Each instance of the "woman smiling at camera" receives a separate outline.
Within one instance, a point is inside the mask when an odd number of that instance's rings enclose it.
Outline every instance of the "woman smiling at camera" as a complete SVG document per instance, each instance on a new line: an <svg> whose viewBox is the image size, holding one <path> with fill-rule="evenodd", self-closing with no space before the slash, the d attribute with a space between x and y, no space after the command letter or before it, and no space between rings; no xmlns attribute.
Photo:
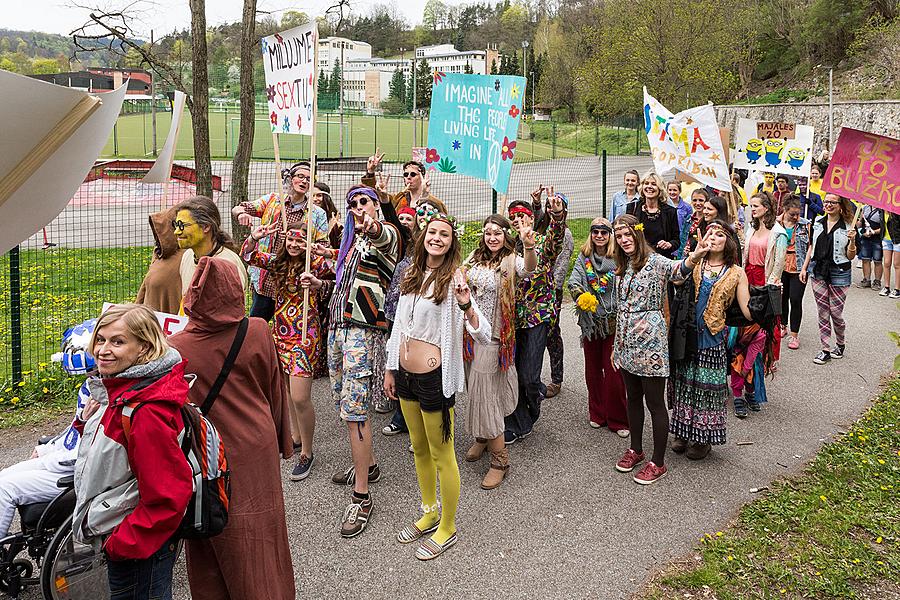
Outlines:
<svg viewBox="0 0 900 600"><path fill-rule="evenodd" d="M73 536L80 543L102 546L107 558L111 599L172 598L172 570L176 556L176 534L192 494L192 472L179 445L179 435L184 427L180 409L187 399L189 387L184 378L184 363L179 353L168 346L154 312L142 305L124 304L111 307L98 318L89 348L97 363L99 375L88 380L91 397L74 424L83 435L75 472L76 505L73 520Z"/></svg>
<svg viewBox="0 0 900 600"><path fill-rule="evenodd" d="M421 560L434 559L457 542L455 519L460 490L460 477L455 455L453 430L455 394L464 390L463 335L465 330L481 344L491 343L491 326L473 303L463 272L459 270L461 247L456 220L442 213L429 215L424 231L415 241L412 263L403 281L392 333L388 343L384 388L389 397L400 400L413 448L424 516L398 532L397 540L402 543L414 542L430 532L435 533L418 547L416 557ZM436 487L439 479L443 505L438 504Z"/></svg>

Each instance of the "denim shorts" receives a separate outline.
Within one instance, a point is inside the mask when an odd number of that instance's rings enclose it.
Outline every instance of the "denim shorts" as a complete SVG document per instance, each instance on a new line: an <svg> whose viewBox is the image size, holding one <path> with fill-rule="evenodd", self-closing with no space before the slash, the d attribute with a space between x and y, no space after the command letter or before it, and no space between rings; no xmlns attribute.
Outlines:
<svg viewBox="0 0 900 600"><path fill-rule="evenodd" d="M395 381L397 396L405 400L411 400L419 402L421 410L425 412L436 412L455 406L455 394L448 398L443 395L442 366L430 372L422 374L410 373L401 368L396 373Z"/></svg>
<svg viewBox="0 0 900 600"><path fill-rule="evenodd" d="M857 236L857 247L858 245L857 257L862 260L873 260L879 263L882 259L882 240L875 238L866 238L861 236Z"/></svg>
<svg viewBox="0 0 900 600"><path fill-rule="evenodd" d="M884 251L892 251L890 252L896 251L900 252L900 241L895 242L890 239L882 239L882 247Z"/></svg>

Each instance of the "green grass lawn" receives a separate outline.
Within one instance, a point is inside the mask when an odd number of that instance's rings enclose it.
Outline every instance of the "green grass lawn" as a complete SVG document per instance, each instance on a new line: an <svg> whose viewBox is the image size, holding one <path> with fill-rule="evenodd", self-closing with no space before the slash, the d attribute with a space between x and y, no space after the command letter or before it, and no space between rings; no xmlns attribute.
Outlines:
<svg viewBox="0 0 900 600"><path fill-rule="evenodd" d="M896 598L900 588L900 433L900 378L894 378L871 408L842 438L824 447L802 476L773 484L770 493L744 507L734 526L704 535L693 556L675 564L654 579L639 597L651 599L670 598L714 598L721 600L752 598ZM893 589L893 596L883 588Z"/></svg>
<svg viewBox="0 0 900 600"><path fill-rule="evenodd" d="M401 161L410 158L413 134L413 121L408 118L347 114L344 118L344 156L370 156L377 148L386 153L387 161ZM589 155L595 155L595 129L593 125L558 124L555 152L553 146L552 128L550 122L538 122L524 126L515 157L516 162L521 162ZM102 157L145 158L152 154L152 120L148 113L120 115L114 131L103 150ZM235 149L239 125L237 112L210 111L209 118L211 153L214 158L232 158ZM596 131L597 151L605 150L611 155L634 155L636 139L646 147L646 137L635 133L635 129L600 127ZM324 114L317 125L317 147L320 158L340 156L340 117L336 114ZM270 159L274 157L272 136L266 116L261 114L257 118L253 145L255 158ZM280 154L286 158L308 156L310 137L296 135L281 135L279 139ZM194 156L190 114L186 110L179 131L176 159L190 159ZM171 122L171 113L159 113L157 117L157 147L162 148ZM421 147L426 145L428 120L417 120L417 142Z"/></svg>

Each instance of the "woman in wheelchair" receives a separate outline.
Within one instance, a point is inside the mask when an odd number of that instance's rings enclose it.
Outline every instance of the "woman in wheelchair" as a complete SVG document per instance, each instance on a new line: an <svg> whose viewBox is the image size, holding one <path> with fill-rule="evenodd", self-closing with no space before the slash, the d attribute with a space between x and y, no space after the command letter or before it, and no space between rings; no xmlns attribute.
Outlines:
<svg viewBox="0 0 900 600"><path fill-rule="evenodd" d="M176 533L192 494L192 473L177 440L184 426L179 408L186 402L189 387L184 377L185 365L177 351L169 347L153 311L141 305L124 304L111 307L98 318L89 346L100 375L87 380L91 397L74 422L86 442L80 445L75 472L76 504L72 522L72 534L76 542L102 549L107 558L109 589L111 599L172 598L172 570L176 555Z"/></svg>

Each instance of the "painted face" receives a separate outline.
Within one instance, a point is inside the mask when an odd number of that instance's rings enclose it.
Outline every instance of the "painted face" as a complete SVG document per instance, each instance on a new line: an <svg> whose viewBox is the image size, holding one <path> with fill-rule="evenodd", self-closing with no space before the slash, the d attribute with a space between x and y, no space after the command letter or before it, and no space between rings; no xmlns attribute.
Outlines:
<svg viewBox="0 0 900 600"><path fill-rule="evenodd" d="M521 232L523 226L532 227L534 222L534 218L526 213L522 212L517 212L509 216L509 219L512 225L517 231Z"/></svg>
<svg viewBox="0 0 900 600"><path fill-rule="evenodd" d="M189 210L179 210L173 223L173 227L179 248L186 249L191 249L199 247L205 239L207 233L196 223Z"/></svg>
<svg viewBox="0 0 900 600"><path fill-rule="evenodd" d="M752 198L750 202L751 212L752 217L756 219L761 219L767 214L768 210L761 202L758 198Z"/></svg>
<svg viewBox="0 0 900 600"><path fill-rule="evenodd" d="M636 246L634 236L630 229L627 226L621 225L614 229L616 243L623 249L623 251L629 256L634 253Z"/></svg>
<svg viewBox="0 0 900 600"><path fill-rule="evenodd" d="M609 241L610 233L606 228L599 225L592 225L590 233L591 241L593 245L594 251L599 253L605 250Z"/></svg>
<svg viewBox="0 0 900 600"><path fill-rule="evenodd" d="M763 174L764 181L767 186L771 186L774 184L774 180L775 176L774 173L771 173L767 172Z"/></svg>
<svg viewBox="0 0 900 600"><path fill-rule="evenodd" d="M397 216L400 223L410 231L412 231L415 223L415 219L412 214L404 213Z"/></svg>
<svg viewBox="0 0 900 600"><path fill-rule="evenodd" d="M449 250L451 245L453 232L450 224L444 221L438 220L433 220L428 224L424 234L424 246L429 255L434 256L444 256Z"/></svg>
<svg viewBox="0 0 900 600"><path fill-rule="evenodd" d="M633 194L636 190L639 183L638 177L632 173L629 173L624 176L624 183L626 191L630 194Z"/></svg>
<svg viewBox="0 0 900 600"><path fill-rule="evenodd" d="M710 202L706 201L703 205L703 216L706 222L708 223L717 218L718 218L718 210Z"/></svg>
<svg viewBox="0 0 900 600"><path fill-rule="evenodd" d="M667 191L668 197L672 202L674 204L679 204L679 199L680 189L678 185L674 184L669 184L667 187Z"/></svg>
<svg viewBox="0 0 900 600"><path fill-rule="evenodd" d="M703 208L706 201L702 193L694 192L691 196L691 201L692 207L695 212L702 214Z"/></svg>
<svg viewBox="0 0 900 600"><path fill-rule="evenodd" d="M288 255L292 257L299 256L305 248L306 244L306 226L305 224L299 229L289 229L285 238L285 248Z"/></svg>
<svg viewBox="0 0 900 600"><path fill-rule="evenodd" d="M118 320L107 324L97 330L94 347L92 353L96 360L98 370L102 376L108 376L120 373L133 366L148 349L147 345L141 342L128 331L123 319Z"/></svg>
<svg viewBox="0 0 900 600"><path fill-rule="evenodd" d="M719 227L710 227L708 231L708 235L707 239L709 243L711 252L720 252L724 251L727 239L727 235L725 231Z"/></svg>
<svg viewBox="0 0 900 600"><path fill-rule="evenodd" d="M841 211L839 196L830 193L825 195L823 202L824 210L829 215L837 214Z"/></svg>
<svg viewBox="0 0 900 600"><path fill-rule="evenodd" d="M292 189L299 194L304 195L308 190L310 186L310 170L305 167L299 167L292 176L291 181Z"/></svg>
<svg viewBox="0 0 900 600"><path fill-rule="evenodd" d="M484 242L487 248L493 253L499 252L502 248L505 242L505 235L502 228L494 223L489 223L485 225L483 235Z"/></svg>
<svg viewBox="0 0 900 600"><path fill-rule="evenodd" d="M649 178L642 181L642 191L645 198L659 198L660 190L655 180Z"/></svg>

